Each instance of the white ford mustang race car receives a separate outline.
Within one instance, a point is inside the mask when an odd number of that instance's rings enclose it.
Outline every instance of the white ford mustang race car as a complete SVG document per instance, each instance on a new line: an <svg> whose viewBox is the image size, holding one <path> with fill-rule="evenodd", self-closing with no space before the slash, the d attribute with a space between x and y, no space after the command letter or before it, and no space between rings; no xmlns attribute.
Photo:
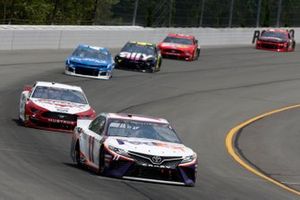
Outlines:
<svg viewBox="0 0 300 200"><path fill-rule="evenodd" d="M63 84L56 83L52 82L37 82L32 86L25 86L23 91L21 95L19 107L19 118L22 124L26 126L40 128L49 130L72 131L75 127L77 123L77 119L84 118L88 118L93 119L96 115L95 111L91 108L87 100L85 95L80 87Z"/></svg>
<svg viewBox="0 0 300 200"><path fill-rule="evenodd" d="M176 133L165 119L137 115L116 113L102 113L93 120L78 120L77 126L74 130L71 147L71 156L74 162L81 166L85 165L102 175L110 176L128 179L174 184L193 186L196 180L197 158L196 153L189 148L182 144Z"/></svg>

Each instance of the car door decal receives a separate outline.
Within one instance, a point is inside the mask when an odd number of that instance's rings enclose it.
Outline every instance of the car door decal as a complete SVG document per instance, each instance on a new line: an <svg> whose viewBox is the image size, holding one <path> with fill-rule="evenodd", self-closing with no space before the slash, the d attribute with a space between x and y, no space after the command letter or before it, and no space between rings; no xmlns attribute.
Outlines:
<svg viewBox="0 0 300 200"><path fill-rule="evenodd" d="M94 137L90 136L89 137L89 151L88 149L89 155L89 160L92 162L94 162L94 154L93 156L94 148Z"/></svg>

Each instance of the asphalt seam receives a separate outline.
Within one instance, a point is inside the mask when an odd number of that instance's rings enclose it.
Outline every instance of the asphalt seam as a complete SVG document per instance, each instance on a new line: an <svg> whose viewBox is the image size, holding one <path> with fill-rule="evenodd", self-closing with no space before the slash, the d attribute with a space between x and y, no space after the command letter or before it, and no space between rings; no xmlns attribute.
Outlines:
<svg viewBox="0 0 300 200"><path fill-rule="evenodd" d="M138 104L128 106L116 112L124 112L130 109L141 106L168 100L187 96L199 94L204 93L211 93L221 91L232 90L244 88L248 88L261 86L274 84L275 83L290 82L295 81L299 81L300 79L300 78L295 78L291 79L277 80L271 81L258 83L250 84L245 85L228 87L220 88L205 90L190 91L190 92L180 94L162 98L150 101L145 102Z"/></svg>
<svg viewBox="0 0 300 200"><path fill-rule="evenodd" d="M245 121L234 127L227 133L225 141L225 145L227 150L229 154L236 162L249 171L258 176L268 181L269 182L274 184L285 190L300 196L300 191L296 190L297 189L292 188L285 183L275 179L274 178L267 175L264 171L260 169L252 163L247 161L249 160L242 154L240 154L240 152L236 145L237 143L238 136L243 128L257 121L274 114L282 112L288 110L298 108L300 107L300 104L296 104L271 111L257 116Z"/></svg>

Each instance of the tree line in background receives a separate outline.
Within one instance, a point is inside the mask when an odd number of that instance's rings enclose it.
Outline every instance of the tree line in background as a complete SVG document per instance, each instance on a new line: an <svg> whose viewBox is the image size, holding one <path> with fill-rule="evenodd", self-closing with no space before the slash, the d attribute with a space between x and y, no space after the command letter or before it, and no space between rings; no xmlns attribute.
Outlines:
<svg viewBox="0 0 300 200"><path fill-rule="evenodd" d="M0 0L0 20L1 24L23 24L46 25L56 24L61 25L132 25L134 20L137 25L153 27L169 26L190 27L197 27L201 26L208 27L225 27L230 25L236 27L273 26L276 24L276 19L279 18L281 26L300 26L300 0L199 0L189 0L185 1L181 0ZM137 4L137 10L135 20L133 19L136 2ZM259 24L256 23L259 16ZM260 16L257 15L260 9ZM279 8L279 2L281 2L281 6Z"/></svg>

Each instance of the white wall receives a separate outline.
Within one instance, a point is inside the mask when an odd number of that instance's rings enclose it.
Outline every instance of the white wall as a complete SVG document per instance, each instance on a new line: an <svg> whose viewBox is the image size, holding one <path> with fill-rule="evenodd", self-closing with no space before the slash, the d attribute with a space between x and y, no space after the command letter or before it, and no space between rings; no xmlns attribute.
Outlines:
<svg viewBox="0 0 300 200"><path fill-rule="evenodd" d="M79 44L87 44L111 48L117 48L123 46L125 42L130 40L137 41L144 41L156 43L160 41L169 33L179 33L195 35L201 46L247 45L251 45L253 33L256 28L145 28L134 26L42 26L12 25L0 25L0 50L27 49L60 49L73 48ZM295 37L297 41L297 34L300 28L295 28Z"/></svg>

